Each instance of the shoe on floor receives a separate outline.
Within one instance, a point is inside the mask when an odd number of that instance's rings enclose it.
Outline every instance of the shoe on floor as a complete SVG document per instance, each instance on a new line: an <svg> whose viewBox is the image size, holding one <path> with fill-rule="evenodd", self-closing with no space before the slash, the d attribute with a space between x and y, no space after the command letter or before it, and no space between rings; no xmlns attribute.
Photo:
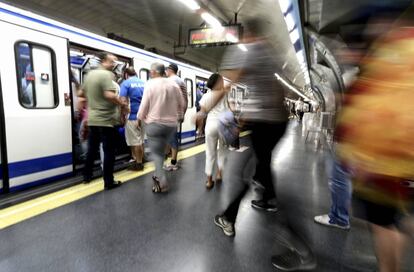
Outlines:
<svg viewBox="0 0 414 272"><path fill-rule="evenodd" d="M119 181L114 181L111 185L105 186L105 190L111 190L120 186L121 186L122 183Z"/></svg>
<svg viewBox="0 0 414 272"><path fill-rule="evenodd" d="M277 206L274 204L272 204L263 200L252 200L251 202L251 206L257 209L266 211L271 212L277 212L278 210Z"/></svg>
<svg viewBox="0 0 414 272"><path fill-rule="evenodd" d="M341 225L333 223L332 223L328 214L324 214L324 215L315 216L314 219L314 220L316 223L331 227L337 228L345 230L349 230L350 229L350 225Z"/></svg>
<svg viewBox="0 0 414 272"><path fill-rule="evenodd" d="M178 164L171 164L171 163L163 167L164 170L169 171L175 171L179 169Z"/></svg>
<svg viewBox="0 0 414 272"><path fill-rule="evenodd" d="M135 171L141 171L145 168L144 167L142 163L138 163L134 162L128 169L128 170Z"/></svg>
<svg viewBox="0 0 414 272"><path fill-rule="evenodd" d="M234 223L227 221L227 220L224 216L216 215L214 219L215 224L222 229L225 235L228 236L234 236L235 234L234 227Z"/></svg>
<svg viewBox="0 0 414 272"><path fill-rule="evenodd" d="M305 258L295 251L291 250L281 254L272 256L271 261L273 266L280 270L285 271L295 271L312 270L316 268L316 262L314 258L313 257Z"/></svg>

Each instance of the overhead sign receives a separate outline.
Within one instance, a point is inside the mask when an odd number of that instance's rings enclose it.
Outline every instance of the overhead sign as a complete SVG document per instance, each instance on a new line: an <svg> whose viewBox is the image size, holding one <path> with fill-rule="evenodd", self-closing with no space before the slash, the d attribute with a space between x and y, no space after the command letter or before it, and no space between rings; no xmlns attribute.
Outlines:
<svg viewBox="0 0 414 272"><path fill-rule="evenodd" d="M207 28L189 29L189 46L215 46L226 45L230 44L237 43L241 36L241 25L232 25L230 26L223 26L223 29L220 31L216 29L212 28Z"/></svg>

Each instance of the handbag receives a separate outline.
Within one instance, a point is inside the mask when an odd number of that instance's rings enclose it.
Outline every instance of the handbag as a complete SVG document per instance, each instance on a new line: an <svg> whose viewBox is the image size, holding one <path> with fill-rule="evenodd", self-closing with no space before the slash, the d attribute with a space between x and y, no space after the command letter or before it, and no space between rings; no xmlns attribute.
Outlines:
<svg viewBox="0 0 414 272"><path fill-rule="evenodd" d="M238 123L232 111L228 110L220 114L218 121L218 132L220 140L225 144L223 145L229 146L233 144L239 137L240 130L239 127Z"/></svg>

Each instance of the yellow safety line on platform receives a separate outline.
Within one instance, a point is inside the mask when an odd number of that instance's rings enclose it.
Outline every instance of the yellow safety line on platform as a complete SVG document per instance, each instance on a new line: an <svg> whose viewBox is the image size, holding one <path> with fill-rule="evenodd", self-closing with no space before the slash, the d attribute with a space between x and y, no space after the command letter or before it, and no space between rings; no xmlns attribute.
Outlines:
<svg viewBox="0 0 414 272"><path fill-rule="evenodd" d="M30 200L4 209L0 210L0 230L33 217L83 198L104 190L103 178L99 178L92 181L88 184L79 184L53 193ZM124 170L118 172L114 174L115 178L123 183L144 175L154 171L155 168L152 162L144 163L144 170L139 172ZM201 144L181 151L178 154L178 160L182 160L188 158L205 151L205 144ZM249 132L242 132L239 136L243 137L249 134Z"/></svg>

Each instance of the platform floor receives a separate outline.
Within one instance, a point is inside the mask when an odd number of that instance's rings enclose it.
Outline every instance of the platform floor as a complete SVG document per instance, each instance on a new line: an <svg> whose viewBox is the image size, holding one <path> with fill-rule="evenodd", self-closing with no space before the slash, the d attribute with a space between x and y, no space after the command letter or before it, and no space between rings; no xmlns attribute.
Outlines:
<svg viewBox="0 0 414 272"><path fill-rule="evenodd" d="M251 148L241 153L231 151L228 162L229 171L225 173L223 184L207 192L204 186L205 177L203 173L205 155L202 153L182 161L180 170L171 174L171 191L165 195L154 195L151 191L151 173L126 183L117 190L100 192L4 229L0 231L0 271L175 271L179 272L246 271L275 271L270 262L270 254L279 252L283 249L277 242L279 236L283 235L287 218L310 244L317 256L318 268L314 271L376 271L376 261L372 248L372 239L364 223L357 220L352 220L352 228L349 232L320 226L313 222L313 216L326 212L329 208L330 202L324 166L325 153L311 143L305 144L299 125L293 120L288 131L275 152L274 163L277 180L277 193L282 210L274 215L256 211L249 206L256 193L253 189L243 201L236 227L236 238L228 238L213 224L213 218L227 203L227 195L232 186L231 181L232 171L242 171L232 166L237 156L251 156ZM407 250L408 255L404 271L414 271L414 251L412 247ZM243 170L248 174L253 171L253 159L248 168Z"/></svg>

